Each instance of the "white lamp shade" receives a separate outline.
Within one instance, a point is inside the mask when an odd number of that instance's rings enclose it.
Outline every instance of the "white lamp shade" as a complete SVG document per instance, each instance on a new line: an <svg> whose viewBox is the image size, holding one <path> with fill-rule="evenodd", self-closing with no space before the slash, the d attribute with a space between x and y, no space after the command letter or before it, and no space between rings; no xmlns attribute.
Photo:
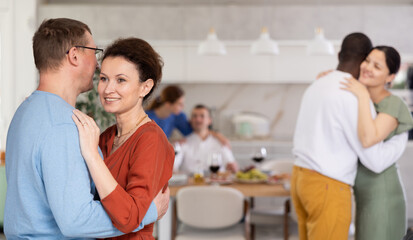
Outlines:
<svg viewBox="0 0 413 240"><path fill-rule="evenodd" d="M326 39L325 39L323 31L320 27L316 29L314 40L310 41L307 47L307 54L310 55L334 55L334 47L332 43Z"/></svg>
<svg viewBox="0 0 413 240"><path fill-rule="evenodd" d="M278 45L275 41L271 39L269 34L266 28L263 28L261 33L259 39L254 42L253 43L251 47L251 53L255 55L278 55L279 53L279 49Z"/></svg>
<svg viewBox="0 0 413 240"><path fill-rule="evenodd" d="M198 48L198 54L203 55L226 55L227 52L225 46L218 38L213 28L212 27L209 33L208 32L207 38L205 41L201 42Z"/></svg>

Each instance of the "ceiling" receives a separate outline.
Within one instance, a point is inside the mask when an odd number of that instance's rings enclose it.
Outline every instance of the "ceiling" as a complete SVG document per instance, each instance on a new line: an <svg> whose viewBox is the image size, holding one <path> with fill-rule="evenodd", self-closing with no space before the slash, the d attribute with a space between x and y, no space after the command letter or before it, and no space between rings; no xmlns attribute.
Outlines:
<svg viewBox="0 0 413 240"><path fill-rule="evenodd" d="M118 0L114 2L113 0L41 0L45 3L62 4L133 4L156 5L183 5L181 4L190 5L211 5L209 4L218 5L315 5L320 4L327 5L355 5L359 4L361 5L370 4L379 5L383 4L390 5L409 5L413 4L413 0Z"/></svg>

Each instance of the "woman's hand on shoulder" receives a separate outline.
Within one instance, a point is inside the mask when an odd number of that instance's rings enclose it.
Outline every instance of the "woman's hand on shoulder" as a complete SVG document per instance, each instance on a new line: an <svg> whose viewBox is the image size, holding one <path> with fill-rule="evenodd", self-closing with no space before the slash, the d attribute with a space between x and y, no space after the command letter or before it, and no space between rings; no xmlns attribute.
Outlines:
<svg viewBox="0 0 413 240"><path fill-rule="evenodd" d="M79 133L80 144L81 150L83 156L86 161L91 160L99 156L98 147L100 132L99 128L93 119L79 110L75 109L73 112L72 118L76 125L78 129Z"/></svg>
<svg viewBox="0 0 413 240"><path fill-rule="evenodd" d="M331 69L331 70L324 71L319 73L316 77L316 81L317 80L325 76L334 71L334 70Z"/></svg>
<svg viewBox="0 0 413 240"><path fill-rule="evenodd" d="M352 77L348 77L344 79L346 80L341 82L340 82L342 86L341 89L346 90L351 92L358 98L366 97L371 98L367 89L364 85L354 78Z"/></svg>

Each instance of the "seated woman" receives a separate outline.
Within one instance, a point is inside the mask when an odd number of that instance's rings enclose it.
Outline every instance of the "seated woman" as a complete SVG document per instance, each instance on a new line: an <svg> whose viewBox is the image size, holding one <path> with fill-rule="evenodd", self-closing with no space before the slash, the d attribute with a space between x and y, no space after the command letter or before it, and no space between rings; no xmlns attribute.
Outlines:
<svg viewBox="0 0 413 240"><path fill-rule="evenodd" d="M394 48L386 46L378 46L373 48L360 67L360 74L359 81L352 78L343 83L343 89L350 91L358 98L358 135L363 147L367 148L383 140L387 140L393 136L407 131L413 128L413 120L410 112L403 100L391 93L387 88L392 82L400 66L400 55ZM406 232L406 204L402 185L396 164L394 164L380 174L376 174L359 163L354 188L356 204L356 240L402 239ZM378 116L373 120L370 110L370 98L373 102Z"/></svg>
<svg viewBox="0 0 413 240"><path fill-rule="evenodd" d="M172 173L174 158L174 151L162 130L157 124L149 119L142 106L159 83L162 75L162 59L147 42L137 38L129 38L116 41L106 49L103 58L98 91L103 108L116 116L116 124L110 127L99 136L100 131L93 119L75 109L73 118L78 128L79 132L82 153L96 186L101 201L116 228L127 234L113 239L153 239L153 224L147 226L139 232L132 232L142 220L152 201L159 191L166 188ZM104 162L98 151L98 143L102 150Z"/></svg>
<svg viewBox="0 0 413 240"><path fill-rule="evenodd" d="M146 112L150 119L154 120L162 129L165 133L168 138L170 138L174 129L178 129L184 137L188 135L192 132L192 129L183 110L185 101L183 89L175 85L171 85L164 88L161 93L150 105Z"/></svg>

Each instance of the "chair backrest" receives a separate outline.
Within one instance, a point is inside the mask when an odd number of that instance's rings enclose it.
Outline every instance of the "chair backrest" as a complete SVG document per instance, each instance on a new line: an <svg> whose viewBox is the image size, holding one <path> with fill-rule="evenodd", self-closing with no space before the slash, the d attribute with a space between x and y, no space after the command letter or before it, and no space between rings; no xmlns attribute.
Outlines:
<svg viewBox="0 0 413 240"><path fill-rule="evenodd" d="M194 227L206 229L215 229L228 227L237 223L242 219L244 210L244 196L240 191L229 187L211 186L191 186L180 189L177 193L176 198L177 216L179 220L188 225Z"/></svg>
<svg viewBox="0 0 413 240"><path fill-rule="evenodd" d="M277 159L279 160L274 160L264 161L261 166L261 169L267 171L271 171L275 174L289 173L293 173L292 172L294 161L291 159Z"/></svg>

